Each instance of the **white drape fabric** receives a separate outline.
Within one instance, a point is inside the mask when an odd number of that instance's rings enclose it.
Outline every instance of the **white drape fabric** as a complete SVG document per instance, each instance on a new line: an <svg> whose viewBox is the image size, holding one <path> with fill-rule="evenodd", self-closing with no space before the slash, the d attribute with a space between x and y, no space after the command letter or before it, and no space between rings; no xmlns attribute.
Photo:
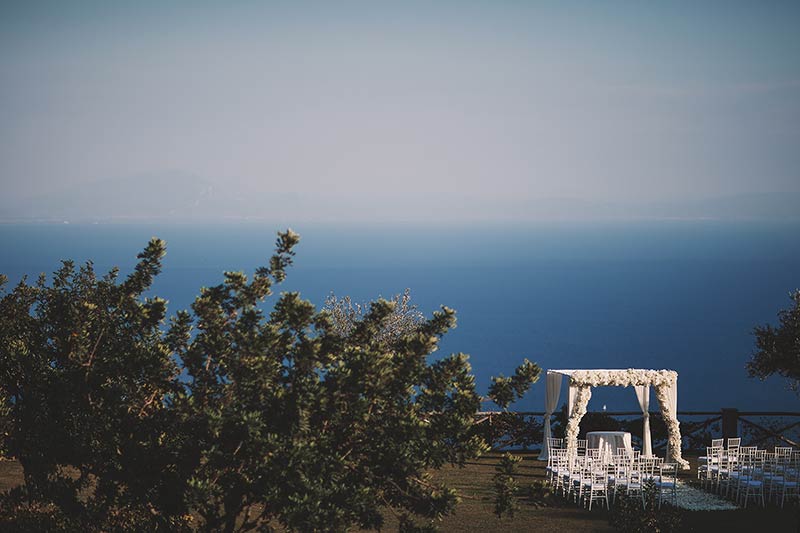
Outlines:
<svg viewBox="0 0 800 533"><path fill-rule="evenodd" d="M649 416L649 395L650 389L649 385L638 385L634 387L636 394L643 416L643 446L642 455L646 457L652 457L652 446Z"/></svg>
<svg viewBox="0 0 800 533"><path fill-rule="evenodd" d="M544 427L544 439L542 449L539 458L541 460L548 460L549 456L549 440L551 437L551 416L557 407L560 394L561 383L563 378L561 374L548 372L546 376L546 393L545 404Z"/></svg>
<svg viewBox="0 0 800 533"><path fill-rule="evenodd" d="M574 411L575 403L575 399L577 392L577 387L571 384L570 383L568 394L568 398L567 413L568 417L571 417Z"/></svg>

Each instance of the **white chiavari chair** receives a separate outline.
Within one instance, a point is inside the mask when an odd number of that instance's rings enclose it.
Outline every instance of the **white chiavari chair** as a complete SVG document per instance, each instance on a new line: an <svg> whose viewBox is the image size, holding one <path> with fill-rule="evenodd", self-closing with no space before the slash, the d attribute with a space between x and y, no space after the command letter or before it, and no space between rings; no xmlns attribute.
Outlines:
<svg viewBox="0 0 800 533"><path fill-rule="evenodd" d="M611 503L615 503L617 493L621 493L625 494L627 490L629 475L633 458L626 448L618 448L618 453L613 456L612 461L612 467L609 472L609 488Z"/></svg>
<svg viewBox="0 0 800 533"><path fill-rule="evenodd" d="M668 499L673 506L677 506L677 463L662 463L659 467L659 474L656 482L656 486L658 490L658 506L660 508L664 500Z"/></svg>
<svg viewBox="0 0 800 533"><path fill-rule="evenodd" d="M751 496L760 499L761 507L765 506L764 482L761 476L763 472L764 462L764 458L762 454L749 453L740 456L741 466L737 497L737 502L741 504L746 508Z"/></svg>
<svg viewBox="0 0 800 533"><path fill-rule="evenodd" d="M568 485L571 471L570 469L571 459L566 449L558 449L555 450L553 467L554 469L553 475L554 493L562 492L563 496L567 497Z"/></svg>
<svg viewBox="0 0 800 533"><path fill-rule="evenodd" d="M780 488L780 484L784 476L786 457L778 452L766 452L765 457L763 476L764 486L767 501L770 502L777 498Z"/></svg>
<svg viewBox="0 0 800 533"><path fill-rule="evenodd" d="M699 458L697 472L697 479L700 480L704 490L708 484L713 484L715 474L718 469L719 462L724 452L722 446L712 446L707 448L706 455Z"/></svg>
<svg viewBox="0 0 800 533"><path fill-rule="evenodd" d="M549 452L546 470L546 476L548 483L553 484L557 476L558 469L559 457L565 454L568 450L557 448L551 448Z"/></svg>
<svg viewBox="0 0 800 533"><path fill-rule="evenodd" d="M587 461L587 473L582 482L582 491L583 501L588 503L588 509L591 510L594 501L601 501L605 503L606 509L609 509L608 492L607 465L601 461Z"/></svg>
<svg viewBox="0 0 800 533"><path fill-rule="evenodd" d="M583 493L583 482L587 475L587 470L590 463L586 456L571 456L572 463L571 464L568 480L569 483L567 496L575 502L580 504Z"/></svg>
<svg viewBox="0 0 800 533"><path fill-rule="evenodd" d="M721 495L725 497L733 496L735 499L738 494L739 486L741 479L742 462L739 459L739 451L735 448L720 456L716 472L715 487L717 492Z"/></svg>
<svg viewBox="0 0 800 533"><path fill-rule="evenodd" d="M660 470L660 466L663 462L663 458L653 457L640 457L638 463L639 483L640 487L639 491L641 498L643 509L645 506L645 496L643 486L651 482L657 483Z"/></svg>
<svg viewBox="0 0 800 533"><path fill-rule="evenodd" d="M788 459L784 458L783 476L776 484L777 491L776 496L776 501L779 497L781 509L783 508L787 498L798 498L800 495L799 485L800 487L800 455L790 454Z"/></svg>

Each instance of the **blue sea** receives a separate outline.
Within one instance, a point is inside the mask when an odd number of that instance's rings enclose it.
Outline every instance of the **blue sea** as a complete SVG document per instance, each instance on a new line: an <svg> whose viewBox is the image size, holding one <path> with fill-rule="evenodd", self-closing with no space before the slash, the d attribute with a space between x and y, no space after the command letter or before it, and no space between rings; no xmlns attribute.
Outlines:
<svg viewBox="0 0 800 533"><path fill-rule="evenodd" d="M427 315L443 304L458 310L458 327L446 336L438 353L468 352L482 393L492 375L509 374L525 356L545 368L669 368L679 371L678 401L680 410L717 410L723 406L746 410L798 410L798 398L779 377L764 382L746 377L745 365L753 349L752 327L776 320L777 310L790 306L789 291L800 287L800 223L689 221L541 223L524 226L494 225L435 226L399 225L389 227L314 225L294 227L302 236L294 265L280 290L297 291L319 306L330 292L363 301L411 289L412 299ZM270 257L278 226L257 223L179 224L0 224L0 270L15 282L22 276L55 271L61 259L92 260L100 272L116 266L128 273L151 235L161 237L169 244L164 270L152 292L169 300L171 312L188 307L200 287L219 283L225 270L252 271ZM600 388L595 390L589 409L634 410L639 408L632 389ZM515 407L520 410L543 410L544 380L540 381Z"/></svg>

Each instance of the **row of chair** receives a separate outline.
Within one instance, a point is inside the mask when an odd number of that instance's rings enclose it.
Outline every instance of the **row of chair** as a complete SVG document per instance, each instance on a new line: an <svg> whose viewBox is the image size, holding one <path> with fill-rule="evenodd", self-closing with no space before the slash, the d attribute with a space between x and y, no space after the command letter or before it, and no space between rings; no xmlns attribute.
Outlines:
<svg viewBox="0 0 800 533"><path fill-rule="evenodd" d="M591 509L594 502L601 502L608 508L613 504L619 494L641 498L643 508L646 504L645 485L651 481L656 491L658 507L666 500L677 506L677 463L665 463L661 457L641 457L638 452L632 453L624 448L619 448L615 454L604 457L600 449L588 449L584 455L580 455L563 448L552 448L550 452L547 469L547 478L556 493Z"/></svg>
<svg viewBox="0 0 800 533"><path fill-rule="evenodd" d="M800 483L800 451L796 451L791 447L775 447L772 452L752 446L742 447L739 439L729 439L726 447L722 442L714 441L698 466L698 477L704 489L709 490L728 498L745 507L752 498L764 506L769 502L773 502L783 507L787 499L798 498Z"/></svg>

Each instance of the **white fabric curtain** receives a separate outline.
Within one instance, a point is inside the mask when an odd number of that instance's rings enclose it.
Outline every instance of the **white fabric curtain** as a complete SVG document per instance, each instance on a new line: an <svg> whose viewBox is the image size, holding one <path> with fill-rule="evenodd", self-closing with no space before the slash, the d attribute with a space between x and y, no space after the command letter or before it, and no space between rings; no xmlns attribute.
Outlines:
<svg viewBox="0 0 800 533"><path fill-rule="evenodd" d="M549 456L549 440L551 437L551 416L557 407L560 394L560 390L562 381L562 374L548 372L546 376L546 393L545 404L544 427L544 437L542 449L539 460L548 460Z"/></svg>
<svg viewBox="0 0 800 533"><path fill-rule="evenodd" d="M577 391L577 387L570 384L568 394L568 398L567 415L569 418L573 414L575 403L575 399Z"/></svg>
<svg viewBox="0 0 800 533"><path fill-rule="evenodd" d="M634 387L636 394L643 416L643 448L642 455L646 457L652 457L652 447L649 416L649 395L650 389L649 385L639 385Z"/></svg>

